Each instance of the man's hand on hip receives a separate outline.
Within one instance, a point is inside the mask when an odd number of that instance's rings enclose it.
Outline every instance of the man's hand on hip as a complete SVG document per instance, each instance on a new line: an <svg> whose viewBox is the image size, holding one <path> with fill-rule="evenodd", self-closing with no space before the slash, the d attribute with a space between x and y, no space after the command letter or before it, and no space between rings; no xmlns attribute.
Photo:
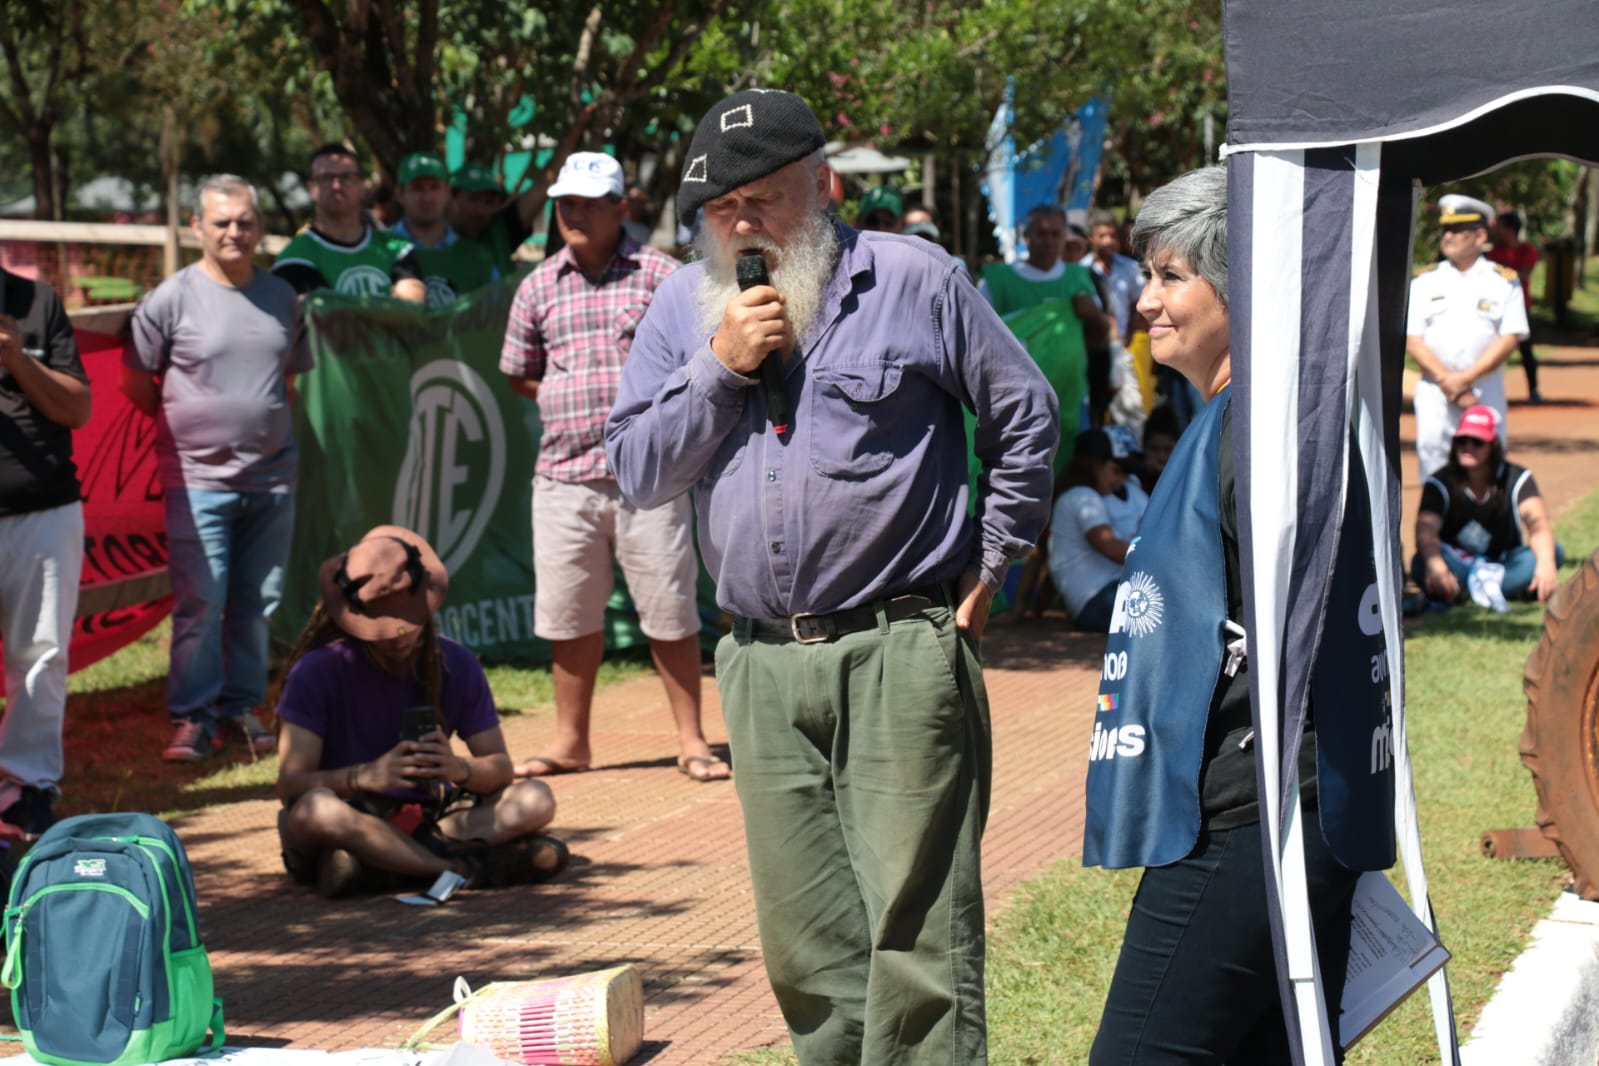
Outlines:
<svg viewBox="0 0 1599 1066"><path fill-rule="evenodd" d="M976 571L968 570L960 576L957 588L959 601L956 610L956 623L958 628L968 631L974 640L980 640L988 619L993 594L981 580Z"/></svg>

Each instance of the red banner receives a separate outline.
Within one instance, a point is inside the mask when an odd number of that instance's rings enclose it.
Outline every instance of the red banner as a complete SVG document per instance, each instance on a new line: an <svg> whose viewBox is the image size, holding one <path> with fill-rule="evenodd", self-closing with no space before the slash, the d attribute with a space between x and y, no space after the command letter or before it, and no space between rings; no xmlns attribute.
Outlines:
<svg viewBox="0 0 1599 1066"><path fill-rule="evenodd" d="M84 492L85 544L78 615L69 651L70 669L78 670L106 657L150 630L171 611L172 601L166 573L167 557L164 515L155 452L155 421L137 410L120 390L122 339L79 330L76 336L94 397L91 421L74 435L74 451Z"/></svg>
<svg viewBox="0 0 1599 1066"><path fill-rule="evenodd" d="M92 420L74 434L74 454L83 488L85 528L84 551L78 612L68 654L70 670L77 671L117 651L158 624L171 610L163 507L154 448L155 422L138 411L120 390L122 340L118 337L79 330L76 335L93 396Z"/></svg>

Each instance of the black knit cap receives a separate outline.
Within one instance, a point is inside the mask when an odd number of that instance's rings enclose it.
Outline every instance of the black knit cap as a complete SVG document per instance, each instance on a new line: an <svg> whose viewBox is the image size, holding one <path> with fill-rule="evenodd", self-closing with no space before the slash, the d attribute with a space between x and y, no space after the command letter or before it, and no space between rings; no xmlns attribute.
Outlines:
<svg viewBox="0 0 1599 1066"><path fill-rule="evenodd" d="M690 226L702 205L801 159L825 145L825 139L817 119L803 99L791 93L769 89L749 89L734 94L715 104L698 124L689 148L677 198L679 221Z"/></svg>

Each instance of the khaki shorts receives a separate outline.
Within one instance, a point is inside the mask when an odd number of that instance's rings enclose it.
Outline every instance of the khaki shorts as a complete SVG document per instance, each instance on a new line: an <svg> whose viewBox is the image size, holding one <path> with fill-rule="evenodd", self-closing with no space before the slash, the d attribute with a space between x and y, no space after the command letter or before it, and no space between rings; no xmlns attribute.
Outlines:
<svg viewBox="0 0 1599 1066"><path fill-rule="evenodd" d="M566 483L539 476L533 480L532 526L535 581L534 632L545 640L571 640L603 630L605 606L613 590L613 559L620 567L644 632L650 639L669 641L695 636L700 630L696 585L698 569L691 535L693 510L686 494L654 509L639 509L624 500L613 480Z"/></svg>

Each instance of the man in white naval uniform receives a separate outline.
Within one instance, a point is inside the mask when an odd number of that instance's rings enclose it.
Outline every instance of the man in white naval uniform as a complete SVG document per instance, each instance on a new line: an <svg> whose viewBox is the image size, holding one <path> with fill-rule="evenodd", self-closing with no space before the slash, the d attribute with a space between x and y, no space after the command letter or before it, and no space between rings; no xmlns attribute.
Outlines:
<svg viewBox="0 0 1599 1066"><path fill-rule="evenodd" d="M1443 261L1412 279L1409 296L1406 351L1421 368L1423 378L1414 391L1418 463L1423 481L1446 463L1453 434L1463 412L1475 404L1489 405L1499 413L1499 435L1504 445L1507 403L1501 367L1530 330L1516 272L1490 262L1482 253L1495 212L1487 203L1463 195L1448 195L1439 199Z"/></svg>

